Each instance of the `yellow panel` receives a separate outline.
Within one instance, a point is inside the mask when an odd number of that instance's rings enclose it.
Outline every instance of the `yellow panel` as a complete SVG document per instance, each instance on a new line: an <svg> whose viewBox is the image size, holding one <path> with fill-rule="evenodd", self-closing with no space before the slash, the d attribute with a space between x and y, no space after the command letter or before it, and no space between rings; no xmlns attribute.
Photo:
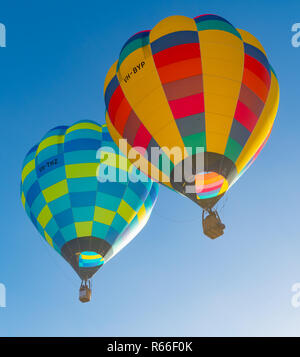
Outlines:
<svg viewBox="0 0 300 357"><path fill-rule="evenodd" d="M100 162L113 167L119 168L125 171L128 171L131 165L130 161L125 157L120 155L116 155L115 153L103 151L101 149L101 153Z"/></svg>
<svg viewBox="0 0 300 357"><path fill-rule="evenodd" d="M45 205L39 214L37 218L37 220L41 225L44 229L52 217L52 214L47 205Z"/></svg>
<svg viewBox="0 0 300 357"><path fill-rule="evenodd" d="M66 134L67 134L73 131L83 129L89 129L94 130L100 132L102 132L102 128L98 125L93 123L85 122L81 122L83 123L78 123L73 125L67 129Z"/></svg>
<svg viewBox="0 0 300 357"><path fill-rule="evenodd" d="M108 85L112 79L116 74L117 65L118 61L116 61L110 68L107 74L106 75L105 81L104 84L104 95L106 90L106 89Z"/></svg>
<svg viewBox="0 0 300 357"><path fill-rule="evenodd" d="M64 142L64 135L56 135L47 138L40 143L36 152L36 156L44 149L50 146L60 144Z"/></svg>
<svg viewBox="0 0 300 357"><path fill-rule="evenodd" d="M108 225L111 225L116 213L116 212L100 207L96 206L95 209L94 217L94 221Z"/></svg>
<svg viewBox="0 0 300 357"><path fill-rule="evenodd" d="M231 128L231 126L235 111L237 102L237 99L232 97L226 96L217 95L208 91L205 95L205 103L206 115L205 119L207 119L206 131L214 132L223 132ZM213 118L213 121L208 119ZM210 151L209 149L206 150Z"/></svg>
<svg viewBox="0 0 300 357"><path fill-rule="evenodd" d="M21 199L24 209L25 207L25 203L26 201L25 196L23 190L22 192Z"/></svg>
<svg viewBox="0 0 300 357"><path fill-rule="evenodd" d="M46 240L47 241L49 245L53 247L53 241L51 237L50 237L46 231L44 231L45 236Z"/></svg>
<svg viewBox="0 0 300 357"><path fill-rule="evenodd" d="M228 183L228 182L224 177L224 181L222 186L218 195L220 195L227 191L229 186Z"/></svg>
<svg viewBox="0 0 300 357"><path fill-rule="evenodd" d="M244 59L244 46L242 41L236 36L228 32L221 31L217 30L208 30L206 31L200 31L198 32L200 40L200 48L209 53L208 58L215 59L213 58L220 59L225 62L227 61L234 62L239 65L240 63L241 54Z"/></svg>
<svg viewBox="0 0 300 357"><path fill-rule="evenodd" d="M206 127L206 132L207 152L213 152L221 154L224 154L227 142L227 138L229 135L231 127L233 117L229 116L226 116L214 113L207 112L205 113ZM208 101L218 100L219 96L212 96L208 95Z"/></svg>
<svg viewBox="0 0 300 357"><path fill-rule="evenodd" d="M126 202L123 200L122 200L117 211L118 214L128 223L130 223L135 216L136 215L136 211Z"/></svg>
<svg viewBox="0 0 300 357"><path fill-rule="evenodd" d="M144 203L139 210L137 214L138 219L139 223L141 223L146 215L147 212L146 211Z"/></svg>
<svg viewBox="0 0 300 357"><path fill-rule="evenodd" d="M150 42L153 42L159 38L173 32L180 31L197 31L197 28L194 20L191 18L183 16L171 16L162 20L151 30L150 35Z"/></svg>
<svg viewBox="0 0 300 357"><path fill-rule="evenodd" d="M135 153L139 158L140 156L139 162L140 164L139 169L148 176L150 176L153 180L160 181L160 177L161 178L163 182L162 183L167 186L171 188L172 187L169 180L169 177L153 165L147 160L143 157L127 142L127 146L120 146L120 151L126 156L131 152ZM108 114L106 112L106 121L108 129L112 138L116 144L117 145L122 138L111 122ZM130 161L134 162L134 160L130 160ZM148 173L151 173L151 175L148 175Z"/></svg>
<svg viewBox="0 0 300 357"><path fill-rule="evenodd" d="M208 152L212 152L224 154L224 144L223 145L224 137L224 130L227 130L227 124L226 120L224 121L219 121L218 126L218 128L219 132L215 131L206 131L206 140L209 140L210 144L210 145L207 149ZM212 118L222 118L219 116L217 116L213 114L206 114L207 119L212 122ZM219 151L216 151L217 148L219 148ZM222 133L222 129L223 127L223 131ZM223 147L223 151L221 151Z"/></svg>
<svg viewBox="0 0 300 357"><path fill-rule="evenodd" d="M279 87L277 79L273 73L271 75L271 85L268 98L262 113L255 127L242 151L239 157L236 162L237 171L238 173L242 170L255 154L269 133L273 125L276 115L278 107L279 101Z"/></svg>
<svg viewBox="0 0 300 357"><path fill-rule="evenodd" d="M181 148L184 158L188 155L174 119L158 75L152 56L145 57L145 50L142 48L136 50L126 57L119 68L118 77L120 84L127 100L141 121L156 141L160 147L166 147L170 148L177 146ZM127 82L121 79L131 72L133 68L142 62L145 63L142 69L133 74ZM151 51L150 45L147 45L148 51ZM178 164L177 160L174 164Z"/></svg>
<svg viewBox="0 0 300 357"><path fill-rule="evenodd" d="M92 234L92 229L93 221L87 221L83 222L75 222L75 227L77 235L77 237L82 237L91 236Z"/></svg>
<svg viewBox="0 0 300 357"><path fill-rule="evenodd" d="M208 55L206 56L207 51L203 56L205 59L202 60L203 73L206 81L210 79L210 77L215 77L229 79L226 83L228 85L230 81L235 81L241 83L243 74L244 56L240 57L241 61L229 62L225 62L220 58L212 58ZM206 84L204 80L204 94L205 96ZM232 93L233 98L237 96L236 93ZM223 88L224 90L227 88ZM239 95L239 90L238 93Z"/></svg>
<svg viewBox="0 0 300 357"><path fill-rule="evenodd" d="M22 183L23 183L28 174L34 170L35 168L35 159L32 160L25 165L22 171Z"/></svg>
<svg viewBox="0 0 300 357"><path fill-rule="evenodd" d="M244 42L245 42L257 48L261 51L267 56L265 51L263 47L256 37L254 36L250 33L244 30L238 29L237 30L240 34Z"/></svg>
<svg viewBox="0 0 300 357"><path fill-rule="evenodd" d="M207 151L224 154L227 142L235 112L240 90L243 75L244 63L244 49L243 42L238 38L230 33L216 30L198 31L200 42L201 57L203 74L204 99L206 134L206 141ZM224 133L219 135L215 133Z"/></svg>
<svg viewBox="0 0 300 357"><path fill-rule="evenodd" d="M240 90L241 85L241 81L235 81L225 78L220 77L203 75L204 80L206 83L206 90L205 94L208 93L212 93L217 95L221 95L227 98L231 98L232 99L236 97L231 94L233 93L235 95L236 92ZM227 88L231 88L230 92Z"/></svg>
<svg viewBox="0 0 300 357"><path fill-rule="evenodd" d="M232 50L239 50L239 49L242 44L243 47L243 42L235 35L229 32L215 29L217 30L210 29L210 30L199 31L199 36L203 34L204 34L203 41L205 42L209 42L232 47Z"/></svg>
<svg viewBox="0 0 300 357"><path fill-rule="evenodd" d="M68 191L67 180L65 179L49 187L42 191L45 199L47 203L52 201L68 193Z"/></svg>
<svg viewBox="0 0 300 357"><path fill-rule="evenodd" d="M84 255L82 252L81 255L80 255L82 259L87 260L91 260L104 258L99 254L89 255Z"/></svg>
<svg viewBox="0 0 300 357"><path fill-rule="evenodd" d="M131 167L131 163L130 162L127 158L120 155L118 155L117 158L117 164L116 162L117 166L116 167L125 171L129 171L130 167Z"/></svg>
<svg viewBox="0 0 300 357"><path fill-rule="evenodd" d="M66 170L66 174L67 178L71 178L90 177L96 177L97 175L97 171L99 164L100 163L83 163L79 164L75 164L67 165L65 166Z"/></svg>

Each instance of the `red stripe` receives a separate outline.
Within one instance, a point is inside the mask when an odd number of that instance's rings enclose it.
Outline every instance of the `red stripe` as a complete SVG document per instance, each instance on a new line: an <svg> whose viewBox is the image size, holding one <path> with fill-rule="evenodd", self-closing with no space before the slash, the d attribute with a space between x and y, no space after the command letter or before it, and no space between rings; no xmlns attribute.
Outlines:
<svg viewBox="0 0 300 357"><path fill-rule="evenodd" d="M234 118L239 122L251 132L254 128L258 119L250 109L244 104L240 101L238 101Z"/></svg>
<svg viewBox="0 0 300 357"><path fill-rule="evenodd" d="M155 63L156 67L158 68L172 63L181 61L186 60L191 58L200 57L200 50L199 43L188 43L190 44L185 44L171 47L162 51L159 52L153 56Z"/></svg>
<svg viewBox="0 0 300 357"><path fill-rule="evenodd" d="M220 184L216 186L207 188L204 186L200 186L196 187L196 193L202 193L214 191L218 189L222 189L221 188L223 184L224 183Z"/></svg>
<svg viewBox="0 0 300 357"><path fill-rule="evenodd" d="M174 118L177 119L196 114L204 112L204 98L203 93L199 93L194 95L186 97L171 101L169 101L169 104L173 114Z"/></svg>
<svg viewBox="0 0 300 357"><path fill-rule="evenodd" d="M120 85L119 85L116 89L111 98L109 104L108 111L111 122L114 123L116 117L116 113L124 97L124 95Z"/></svg>
<svg viewBox="0 0 300 357"><path fill-rule="evenodd" d="M152 137L150 133L148 131L144 126L142 123L139 128L135 137L133 146L135 147L138 146L142 147L146 149Z"/></svg>
<svg viewBox="0 0 300 357"><path fill-rule="evenodd" d="M219 15L213 14L203 14L195 17L193 18L195 19L200 18L201 17L210 15L217 16Z"/></svg>
<svg viewBox="0 0 300 357"><path fill-rule="evenodd" d="M266 85L268 89L270 87L271 79L269 73L263 64L262 64L254 58L246 54L245 53L245 58L244 67L248 69L258 76Z"/></svg>
<svg viewBox="0 0 300 357"><path fill-rule="evenodd" d="M129 39L133 37L138 34L143 33L150 32L150 30L142 30L144 31L140 31L131 36Z"/></svg>

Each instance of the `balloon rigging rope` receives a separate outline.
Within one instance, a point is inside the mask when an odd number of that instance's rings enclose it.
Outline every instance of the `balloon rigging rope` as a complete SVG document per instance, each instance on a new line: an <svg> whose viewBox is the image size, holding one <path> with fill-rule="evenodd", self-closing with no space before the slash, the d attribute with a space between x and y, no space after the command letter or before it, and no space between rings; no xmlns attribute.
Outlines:
<svg viewBox="0 0 300 357"><path fill-rule="evenodd" d="M217 210L219 210L219 212L222 212L224 208L228 201L228 196L226 195L223 201L223 203L221 207L220 206L220 202L217 203Z"/></svg>

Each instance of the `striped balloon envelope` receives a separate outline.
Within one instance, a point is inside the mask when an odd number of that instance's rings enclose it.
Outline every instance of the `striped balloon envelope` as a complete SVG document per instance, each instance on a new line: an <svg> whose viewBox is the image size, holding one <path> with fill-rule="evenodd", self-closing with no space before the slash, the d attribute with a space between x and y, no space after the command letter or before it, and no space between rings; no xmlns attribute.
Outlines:
<svg viewBox="0 0 300 357"><path fill-rule="evenodd" d="M139 32L130 38L122 48L118 59L107 72L104 88L105 103L107 109L106 122L113 140L117 143L122 137L128 141L127 152L132 150L142 156L139 161L140 168L152 178L188 197L206 210L210 210L255 159L269 137L277 111L279 100L279 85L274 71L260 42L251 34L244 30L237 29L225 19L215 15L204 15L194 18L182 16L171 16L159 22L152 30ZM183 175L185 169L190 175Z"/></svg>
<svg viewBox="0 0 300 357"><path fill-rule="evenodd" d="M23 164L21 190L21 199L28 216L41 235L74 269L82 280L86 281L92 277L98 269L130 242L141 230L147 222L157 198L158 185L136 169L119 150L112 140L105 125L101 125L90 121L82 121L70 126L60 126L49 131L38 144L31 149L26 156Z"/></svg>

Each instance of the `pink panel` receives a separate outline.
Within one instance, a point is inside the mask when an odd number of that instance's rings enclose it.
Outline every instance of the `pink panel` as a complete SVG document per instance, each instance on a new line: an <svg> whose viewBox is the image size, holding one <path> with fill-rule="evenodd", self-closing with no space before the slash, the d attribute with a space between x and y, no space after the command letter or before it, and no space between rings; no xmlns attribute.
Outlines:
<svg viewBox="0 0 300 357"><path fill-rule="evenodd" d="M169 104L175 119L177 119L204 112L204 98L203 93L199 93L194 95L186 97L171 101L169 101Z"/></svg>
<svg viewBox="0 0 300 357"><path fill-rule="evenodd" d="M234 118L239 122L251 132L254 128L258 119L255 115L246 105L239 101L238 101Z"/></svg>

